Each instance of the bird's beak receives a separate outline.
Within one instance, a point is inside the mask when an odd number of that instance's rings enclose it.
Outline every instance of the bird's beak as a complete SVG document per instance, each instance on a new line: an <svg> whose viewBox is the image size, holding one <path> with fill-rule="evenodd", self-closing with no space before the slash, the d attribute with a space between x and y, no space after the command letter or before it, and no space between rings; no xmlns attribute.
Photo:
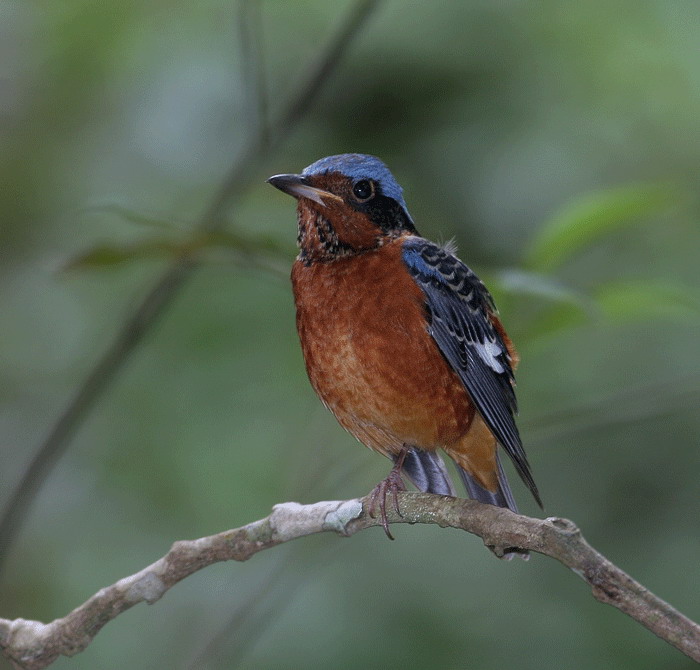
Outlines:
<svg viewBox="0 0 700 670"><path fill-rule="evenodd" d="M330 192L310 185L302 175L294 174L279 174L271 177L266 180L270 184L282 191L297 198L307 198L325 207L327 199L342 202L342 198Z"/></svg>

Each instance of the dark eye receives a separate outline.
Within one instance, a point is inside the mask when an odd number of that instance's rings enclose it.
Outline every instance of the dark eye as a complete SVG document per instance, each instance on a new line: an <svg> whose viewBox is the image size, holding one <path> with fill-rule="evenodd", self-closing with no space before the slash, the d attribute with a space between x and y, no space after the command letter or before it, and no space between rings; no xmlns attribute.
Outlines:
<svg viewBox="0 0 700 670"><path fill-rule="evenodd" d="M374 194L374 183L369 180L358 180L353 186L353 194L359 201L364 202L370 199Z"/></svg>

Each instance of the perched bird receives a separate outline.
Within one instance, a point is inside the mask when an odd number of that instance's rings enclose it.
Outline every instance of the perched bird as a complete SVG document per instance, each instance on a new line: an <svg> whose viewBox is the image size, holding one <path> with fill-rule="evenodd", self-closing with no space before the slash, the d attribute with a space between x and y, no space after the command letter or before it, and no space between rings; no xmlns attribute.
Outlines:
<svg viewBox="0 0 700 670"><path fill-rule="evenodd" d="M491 295L473 272L455 256L450 245L439 246L419 236L402 195L402 190L384 163L372 155L344 154L324 158L305 168L301 174L281 174L270 177L267 182L297 199L299 253L291 273L297 313L297 326L310 383L343 427L362 443L395 461L390 475L375 488L370 514L378 501L386 534L390 537L386 515L386 492L392 493L398 511L396 490L403 490L402 471L420 491L454 496L454 489L439 450L443 450L454 462L470 497L482 502L518 511L496 449L500 443L541 507L541 502L514 419L516 408L513 371L519 358L498 317Z"/></svg>

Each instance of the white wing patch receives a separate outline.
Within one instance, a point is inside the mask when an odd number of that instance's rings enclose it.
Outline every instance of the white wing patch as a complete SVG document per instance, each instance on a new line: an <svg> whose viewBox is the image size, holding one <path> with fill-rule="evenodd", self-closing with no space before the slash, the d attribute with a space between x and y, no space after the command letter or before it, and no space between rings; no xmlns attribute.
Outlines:
<svg viewBox="0 0 700 670"><path fill-rule="evenodd" d="M502 363L498 360L498 356L502 355L503 351L497 343L493 341L485 340L483 344L478 342L473 342L472 344L481 358L491 369L500 374L505 371Z"/></svg>

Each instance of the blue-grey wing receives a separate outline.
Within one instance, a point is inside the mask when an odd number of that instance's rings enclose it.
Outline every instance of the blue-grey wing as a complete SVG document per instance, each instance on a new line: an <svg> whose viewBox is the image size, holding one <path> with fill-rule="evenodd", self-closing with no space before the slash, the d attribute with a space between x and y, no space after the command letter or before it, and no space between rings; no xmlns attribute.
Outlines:
<svg viewBox="0 0 700 670"><path fill-rule="evenodd" d="M410 237L403 243L403 259L410 273L425 295L425 305L428 330L452 368L456 371L483 419L513 461L518 472L541 506L540 499L514 418L517 408L511 359L506 345L494 324L496 310L491 297L484 285L470 269L448 251L422 238Z"/></svg>

